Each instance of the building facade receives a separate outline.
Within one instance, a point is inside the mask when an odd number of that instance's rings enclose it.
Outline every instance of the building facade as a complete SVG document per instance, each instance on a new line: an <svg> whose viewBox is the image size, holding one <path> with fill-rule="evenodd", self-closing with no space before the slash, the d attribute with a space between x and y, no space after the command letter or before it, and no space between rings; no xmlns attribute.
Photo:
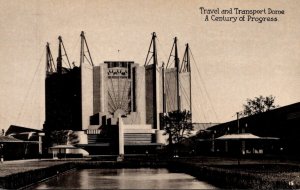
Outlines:
<svg viewBox="0 0 300 190"><path fill-rule="evenodd" d="M50 69L55 67L52 59L47 59L46 94L46 120L44 126L44 131L50 133L55 130L72 130L77 132L79 140L77 146L86 150L91 154L109 154L142 153L154 151L167 143L164 134L163 126L160 121L161 114L162 114L182 108L191 110L191 101L190 80L183 79L190 76L190 71L179 73L179 67L173 68L166 68L160 67L154 62L143 66L133 61L105 61L97 65L93 65L91 57L89 62L84 62L84 50L82 50L82 57L80 67L75 67L67 69L57 64L55 71ZM84 36L82 36L82 48L87 47ZM178 81L176 77L182 78L182 84L179 90L179 83L173 81ZM186 96L185 101L179 99L182 95ZM59 56L57 60L59 64L61 59Z"/></svg>

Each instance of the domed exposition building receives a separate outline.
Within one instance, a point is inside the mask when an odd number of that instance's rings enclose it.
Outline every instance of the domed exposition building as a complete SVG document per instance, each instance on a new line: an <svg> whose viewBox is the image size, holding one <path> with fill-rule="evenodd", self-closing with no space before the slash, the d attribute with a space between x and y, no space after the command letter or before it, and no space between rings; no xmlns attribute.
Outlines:
<svg viewBox="0 0 300 190"><path fill-rule="evenodd" d="M59 50L56 65L54 62L48 43L46 47L47 53L47 67L45 84L46 94L46 117L44 125L44 130L46 133L45 143L48 147L53 146L50 138L52 131L69 130L75 133L77 137L76 146L82 148L92 155L110 154L121 155L125 153L138 153L153 152L165 145L167 137L164 134L164 126L160 119L162 115L168 112L178 110L186 110L191 111L191 70L189 60L189 48L187 44L182 62L179 61L177 49L177 38L175 38L168 63L161 66L158 65L156 48L156 35L153 33L149 49L145 63L142 65L133 61L105 61L99 64L94 64L88 46L84 33L82 31L81 36L81 53L80 66L70 63L61 37L59 37Z"/></svg>

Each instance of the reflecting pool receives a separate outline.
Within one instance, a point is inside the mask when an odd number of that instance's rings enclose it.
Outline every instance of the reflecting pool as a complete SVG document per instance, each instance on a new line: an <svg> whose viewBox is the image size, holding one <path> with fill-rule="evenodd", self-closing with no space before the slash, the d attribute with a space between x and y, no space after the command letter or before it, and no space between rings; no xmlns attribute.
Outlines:
<svg viewBox="0 0 300 190"><path fill-rule="evenodd" d="M217 188L205 182L197 180L196 178L187 174L181 173L170 173L167 169L161 168L145 168L131 169L128 168L124 169L91 169L75 170L59 175L48 180L40 183L31 187L33 189L217 189Z"/></svg>

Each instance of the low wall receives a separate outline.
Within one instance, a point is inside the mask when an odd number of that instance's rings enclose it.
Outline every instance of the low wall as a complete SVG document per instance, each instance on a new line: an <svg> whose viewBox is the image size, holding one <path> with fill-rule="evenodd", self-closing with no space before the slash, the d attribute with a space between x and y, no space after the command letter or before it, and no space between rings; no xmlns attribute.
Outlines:
<svg viewBox="0 0 300 190"><path fill-rule="evenodd" d="M163 161L158 162L146 161L125 161L119 162L113 161L109 162L99 161L89 161L85 162L72 162L77 166L75 167L81 169L100 168L143 168L147 167L152 168L166 168L168 165L168 163Z"/></svg>
<svg viewBox="0 0 300 190"><path fill-rule="evenodd" d="M6 176L0 178L0 188L9 189L15 189L24 187L31 184L36 183L40 181L53 176L71 169L73 169L76 167L75 164L70 162L71 163L57 164L59 165L50 166L45 168L41 168L19 173L13 174Z"/></svg>

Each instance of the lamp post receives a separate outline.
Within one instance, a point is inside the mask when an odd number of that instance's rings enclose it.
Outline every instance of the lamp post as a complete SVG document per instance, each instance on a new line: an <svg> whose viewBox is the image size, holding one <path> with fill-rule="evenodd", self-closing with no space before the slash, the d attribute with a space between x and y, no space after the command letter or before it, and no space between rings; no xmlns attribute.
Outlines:
<svg viewBox="0 0 300 190"><path fill-rule="evenodd" d="M236 115L237 113L237 132L239 135L239 114L241 113L237 112Z"/></svg>
<svg viewBox="0 0 300 190"><path fill-rule="evenodd" d="M228 153L228 141L226 139L225 144L225 153ZM231 134L230 133L229 130L230 132L230 127L227 127L227 134Z"/></svg>
<svg viewBox="0 0 300 190"><path fill-rule="evenodd" d="M215 136L216 132L214 129L212 136L212 144L211 151L214 152L215 152Z"/></svg>
<svg viewBox="0 0 300 190"><path fill-rule="evenodd" d="M39 158L41 158L42 154L42 137L45 136L45 133L41 133L43 132L39 133L38 132L39 146Z"/></svg>
<svg viewBox="0 0 300 190"><path fill-rule="evenodd" d="M0 154L1 158L0 159L1 159L1 163L3 163L4 159L4 157L3 153L4 155L3 150L4 144L0 144Z"/></svg>

